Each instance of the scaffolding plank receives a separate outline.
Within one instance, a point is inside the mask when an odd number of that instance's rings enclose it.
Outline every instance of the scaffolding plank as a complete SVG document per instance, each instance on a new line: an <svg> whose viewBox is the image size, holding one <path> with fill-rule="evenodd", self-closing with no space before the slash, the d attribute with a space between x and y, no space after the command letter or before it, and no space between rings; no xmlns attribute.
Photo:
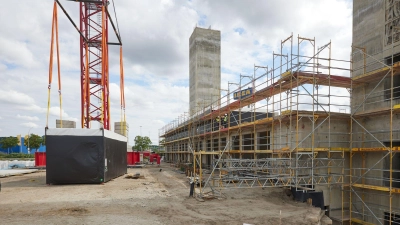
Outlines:
<svg viewBox="0 0 400 225"><path fill-rule="evenodd" d="M389 187L379 186L372 185L360 184L352 184L353 187L363 188L364 189L375 190L379 191L390 192L390 188ZM394 193L400 193L400 189L398 188L392 188L391 192Z"/></svg>

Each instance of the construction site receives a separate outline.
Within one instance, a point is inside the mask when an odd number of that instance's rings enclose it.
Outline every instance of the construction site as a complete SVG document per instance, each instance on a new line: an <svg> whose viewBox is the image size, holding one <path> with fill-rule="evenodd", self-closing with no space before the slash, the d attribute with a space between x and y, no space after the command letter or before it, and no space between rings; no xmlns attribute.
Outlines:
<svg viewBox="0 0 400 225"><path fill-rule="evenodd" d="M208 85L209 80L201 79L204 74L220 74L220 65L213 59L218 58L220 44L213 38L207 43L202 36L190 48L191 55L190 60L190 95L200 96L195 104L191 103L189 111L159 130L160 137L164 142L167 162L188 169L195 186L194 196L200 198L212 196L221 196L233 189L248 188L271 188L278 187L292 191L295 200L304 202L308 200L325 211L334 224L400 224L400 159L398 153L400 146L400 76L400 51L399 2L390 0L380 1L368 1L354 0L353 5L353 44L349 47L350 59L332 59L332 43L317 43L316 38L293 34L281 41L280 52L272 52L272 65L255 65L253 74L239 74L238 83L228 83L228 90Z"/></svg>
<svg viewBox="0 0 400 225"><path fill-rule="evenodd" d="M395 0L353 0L352 46L348 46L349 58L334 58L335 42L320 43L314 34L294 34L287 30L288 36L282 37L277 51L273 51L265 65L256 65L249 71L238 74L236 81L221 85L221 53L226 46L221 46L223 31L195 26L188 40L189 44L189 100L188 110L159 130L160 143L165 151L162 157L147 151L151 161L143 163L144 152L127 152L129 127L126 119L122 41L115 9L113 16L110 2L105 0L79 0L79 24L75 22L59 0L54 0L50 52L47 114L45 132L46 148L40 168L16 170L11 173L0 173L0 224L229 224L248 225L271 224L326 225L331 224L400 225L400 2ZM76 122L63 120L58 28L58 10L62 11L79 35L79 77L81 92L81 129L76 129ZM119 104L121 117L111 132L110 64L109 49L115 45L119 50ZM56 122L56 129L48 126L53 70L57 70L60 118ZM34 162L23 162L32 166Z"/></svg>

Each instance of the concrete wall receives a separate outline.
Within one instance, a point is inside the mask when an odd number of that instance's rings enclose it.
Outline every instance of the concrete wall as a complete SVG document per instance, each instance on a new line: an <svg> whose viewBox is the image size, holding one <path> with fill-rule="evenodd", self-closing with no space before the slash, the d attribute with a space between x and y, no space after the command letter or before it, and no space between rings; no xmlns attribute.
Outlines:
<svg viewBox="0 0 400 225"><path fill-rule="evenodd" d="M220 31L196 27L191 36L189 42L189 74L190 96L190 113L192 114L204 107L216 102L220 98L221 72L221 48L220 44L221 40L221 36Z"/></svg>
<svg viewBox="0 0 400 225"><path fill-rule="evenodd" d="M390 73L387 78L386 78L380 82L379 80L370 83L366 83L362 86L357 87L353 89L352 98L351 104L352 112L361 113L365 111L377 110L379 109L391 107L390 103L390 90L391 84ZM400 104L400 98L393 100L393 105ZM398 88L393 91L399 91ZM363 100L368 97L365 101Z"/></svg>
<svg viewBox="0 0 400 225"><path fill-rule="evenodd" d="M76 122L74 121L64 120L60 121L62 120L56 120L56 128L76 128ZM62 127L61 125L62 123Z"/></svg>
<svg viewBox="0 0 400 225"><path fill-rule="evenodd" d="M373 55L378 58L383 58L382 51L383 51L384 31L385 14L384 7L384 0L353 0L353 33L352 46L365 47L368 55ZM356 69L351 76L356 76L361 74L364 72L362 70L358 70L363 64L363 55L358 53L353 55L353 69ZM367 68L367 72L374 70L381 67L383 65L374 63ZM367 64L371 63L374 60L370 59L367 62Z"/></svg>
<svg viewBox="0 0 400 225"><path fill-rule="evenodd" d="M366 117L358 119L357 118L357 122L361 124L365 129L364 129L359 125L355 122L353 122L353 146L351 147L359 148L363 147L367 148L376 147L384 147L376 139L383 143L390 142L390 114L386 115L383 115ZM393 142L400 142L400 115L394 113L392 123L392 130L393 128L392 138ZM367 131L364 130L367 129Z"/></svg>
<svg viewBox="0 0 400 225"><path fill-rule="evenodd" d="M388 222L383 220L385 212L390 212L389 205L390 200L389 195L382 195L382 192L378 191L370 190L365 194L359 194L360 198L363 198L363 201L366 202L368 206L379 220L383 224L389 224ZM355 197L355 201L353 201L353 209L355 208L361 213L365 214L363 220L372 224L379 224L378 220L376 220L372 213L363 205L358 197ZM395 214L399 216L398 208L400 201L400 195L392 195L392 204L393 208L392 209ZM361 215L353 213L353 217L361 219ZM392 220L392 224L395 224Z"/></svg>
<svg viewBox="0 0 400 225"><path fill-rule="evenodd" d="M366 72L368 72L383 67L383 64L377 62L377 60L382 60L382 62L390 64L390 62L386 62L384 59L392 55L397 55L400 51L399 40L400 42L400 9L396 1L382 0L353 0L353 46L362 47L366 48L366 53L369 55L374 56L375 59L367 56L367 63ZM357 53L353 55L353 67L354 71L351 76L356 76L363 73L362 67L364 63L362 54Z"/></svg>
<svg viewBox="0 0 400 225"><path fill-rule="evenodd" d="M311 148L312 144L312 137L314 136L314 148L325 148L329 147L336 148L348 148L350 144L350 127L349 118L335 118L331 115L330 124L328 119L324 120L326 118L318 118L315 122L314 127L311 120L311 117L300 117L297 138L296 136L297 128L294 120L291 126L282 125L282 127L275 125L273 134L274 138L274 148L288 147L292 149L296 147L301 148ZM314 128L315 129L315 131L313 135L311 134ZM298 143L296 140L298 137Z"/></svg>

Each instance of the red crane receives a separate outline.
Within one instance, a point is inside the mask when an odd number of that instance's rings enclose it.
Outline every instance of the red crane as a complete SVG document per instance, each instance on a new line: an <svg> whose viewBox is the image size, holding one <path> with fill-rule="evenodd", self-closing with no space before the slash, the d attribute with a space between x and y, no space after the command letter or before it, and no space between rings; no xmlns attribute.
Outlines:
<svg viewBox="0 0 400 225"><path fill-rule="evenodd" d="M57 56L59 69L58 31L57 10L56 2L74 26L80 35L80 66L81 72L80 76L81 88L81 124L82 128L90 128L92 121L98 121L104 129L111 129L110 119L109 64L108 58L109 52L109 45L120 45L120 78L121 116L123 110L124 116L120 120L125 122L124 76L123 74L122 51L122 44L120 36L112 20L108 10L109 1L103 0L73 0L79 3L79 7L80 11L79 16L80 23L79 30L69 15L60 3L59 0L55 0L54 5L52 35L52 40L50 56L49 89L50 93L51 83L52 58L54 29L56 30ZM113 43L109 42L108 32L109 28L109 22L110 22L119 42ZM60 70L59 71L59 81L60 111L61 109L61 93ZM48 105L50 107L50 96Z"/></svg>

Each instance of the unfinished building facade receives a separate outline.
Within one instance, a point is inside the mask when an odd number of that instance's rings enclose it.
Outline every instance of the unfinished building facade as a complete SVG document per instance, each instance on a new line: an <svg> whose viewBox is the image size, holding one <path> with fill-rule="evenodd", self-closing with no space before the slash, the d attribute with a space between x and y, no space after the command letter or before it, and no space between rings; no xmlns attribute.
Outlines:
<svg viewBox="0 0 400 225"><path fill-rule="evenodd" d="M254 66L254 74L247 76L240 75L240 83L228 83L228 94L190 116L173 122L160 130L160 136L164 138L168 161L175 163L188 163L193 166L194 176L201 180L198 196L204 196L210 191L215 194L228 188L287 187L296 192L309 193L311 198L321 192L323 200L316 205L324 207L335 224L400 224L400 75L400 2L393 0L353 0L353 36L350 61L331 58L331 42L316 48L315 39L291 36L281 41L281 51L273 54L272 66ZM221 118L228 113L227 123L223 124L217 117ZM309 55L301 55L299 49L312 53ZM251 94L243 93L250 86Z"/></svg>
<svg viewBox="0 0 400 225"><path fill-rule="evenodd" d="M346 182L345 171L350 142L350 106L349 91L352 84L349 74L350 61L331 59L331 42L317 48L314 38L295 37L292 35L281 42L281 51L273 54L272 66L255 66L253 75L240 75L240 83L228 83L228 93L211 104L204 107L188 117L180 118L160 129L160 137L164 139L167 161L175 163L190 164L200 180L199 197L210 191L221 194L223 190L229 188L284 187L291 188L293 192L310 193L310 197L317 196L314 203L341 218L343 213L343 199L349 196L341 190ZM300 55L299 48L310 53L310 55Z"/></svg>

